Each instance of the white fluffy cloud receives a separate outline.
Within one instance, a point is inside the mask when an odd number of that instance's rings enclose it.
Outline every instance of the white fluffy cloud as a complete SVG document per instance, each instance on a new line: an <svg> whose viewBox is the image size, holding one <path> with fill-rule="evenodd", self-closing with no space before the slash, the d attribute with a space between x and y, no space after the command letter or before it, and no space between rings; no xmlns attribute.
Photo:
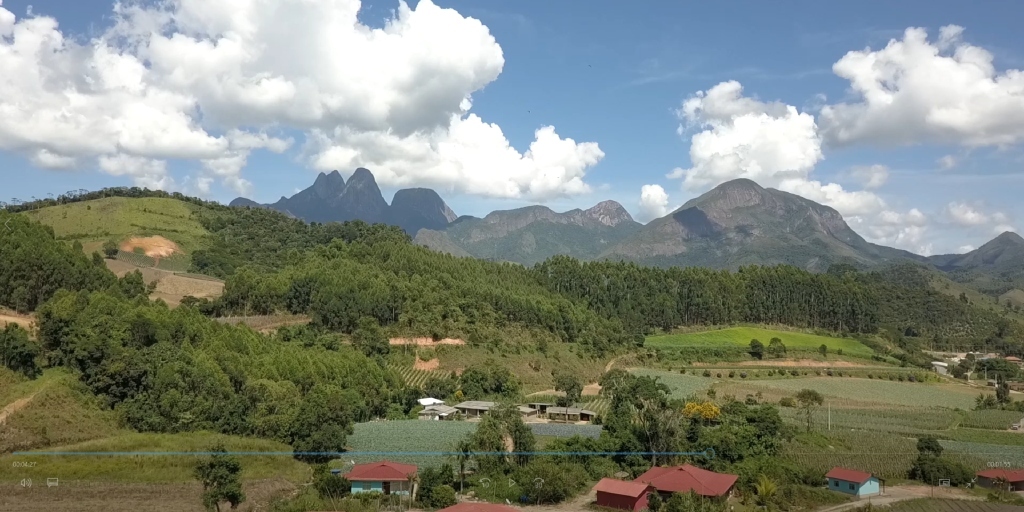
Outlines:
<svg viewBox="0 0 1024 512"><path fill-rule="evenodd" d="M951 25L940 28L936 41L929 41L927 32L920 28L907 28L902 40L891 40L884 49L851 51L833 65L833 72L850 81L851 89L860 101L824 106L818 121L827 140L840 144L866 142L882 144L951 143L972 147L1009 145L1024 141L1024 71L1014 69L998 72L994 66L992 54L983 48L962 41L963 27Z"/></svg>
<svg viewBox="0 0 1024 512"><path fill-rule="evenodd" d="M952 202L947 205L944 212L949 221L955 225L970 228L976 228L984 226L990 226L993 233L998 234L1008 231L1017 231L1011 222L1010 216L1002 212L986 212L982 205L965 202Z"/></svg>
<svg viewBox="0 0 1024 512"><path fill-rule="evenodd" d="M84 45L63 34L52 17L30 17L20 20L0 6L0 123L0 150L20 152L41 168L73 168L94 165L107 172L133 176L139 184L168 183L166 160L195 161L200 176L189 179L202 191L214 178L242 193L250 187L241 172L253 150L285 151L293 141L270 134L292 129L306 134L307 161L317 168L355 164L372 168L383 185L433 184L468 193L496 196L544 198L585 192L584 173L604 156L597 145L559 138L552 128L541 128L529 150L522 155L511 147L499 128L468 113L471 95L496 79L505 65L502 50L484 24L423 0L413 9L402 3L384 28L370 28L358 22L360 0L228 0L213 3L196 0L167 0L162 2L116 5L113 26Z"/></svg>
<svg viewBox="0 0 1024 512"><path fill-rule="evenodd" d="M942 170L947 170L951 169L957 165L957 159L952 155L945 155L939 158L936 162Z"/></svg>
<svg viewBox="0 0 1024 512"><path fill-rule="evenodd" d="M658 218L663 217L672 211L669 205L669 197L667 193L661 185L654 184L642 185L639 203L639 221L646 222Z"/></svg>
<svg viewBox="0 0 1024 512"><path fill-rule="evenodd" d="M879 164L868 166L862 166L854 167L850 172L851 176L858 180L865 189L878 189L888 181L889 173L887 166Z"/></svg>
<svg viewBox="0 0 1024 512"><path fill-rule="evenodd" d="M796 107L776 102L769 103L743 96L740 83L731 81L721 83L704 92L699 92L684 101L677 114L685 124L680 126L679 134L685 134L689 128L698 127L701 131L692 136L690 150L691 168L674 170L668 177L683 179L684 188L694 192L699 192L728 180L739 178L749 178L764 186L774 187L831 206L851 221L851 225L870 240L920 252L927 252L931 249L922 241L928 225L925 215L916 209L906 213L893 212L881 197L868 190L847 190L837 183L824 183L811 177L815 165L823 159L821 138L813 116L798 111ZM866 188L876 188L885 182L889 173L884 166L871 166L860 171Z"/></svg>

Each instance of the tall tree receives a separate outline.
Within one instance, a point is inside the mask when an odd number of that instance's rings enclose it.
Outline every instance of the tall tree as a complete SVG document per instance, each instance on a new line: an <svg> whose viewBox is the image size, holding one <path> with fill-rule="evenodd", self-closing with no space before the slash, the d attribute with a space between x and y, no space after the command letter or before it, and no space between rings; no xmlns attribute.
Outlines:
<svg viewBox="0 0 1024 512"><path fill-rule="evenodd" d="M241 463L233 457L227 455L226 450L221 444L212 450L213 455L205 460L199 461L194 470L194 476L202 484L204 491L202 495L203 504L206 509L220 511L220 504L227 501L233 510L246 499L241 486Z"/></svg>
<svg viewBox="0 0 1024 512"><path fill-rule="evenodd" d="M568 407L572 406L579 402L582 393L583 385L577 375L564 371L559 371L554 375L555 390L566 393L564 397L558 397L558 406Z"/></svg>
<svg viewBox="0 0 1024 512"><path fill-rule="evenodd" d="M801 389L796 395L796 399L805 413L807 425L807 431L810 432L812 428L813 414L814 410L822 405L824 401L824 397L817 391L809 389Z"/></svg>

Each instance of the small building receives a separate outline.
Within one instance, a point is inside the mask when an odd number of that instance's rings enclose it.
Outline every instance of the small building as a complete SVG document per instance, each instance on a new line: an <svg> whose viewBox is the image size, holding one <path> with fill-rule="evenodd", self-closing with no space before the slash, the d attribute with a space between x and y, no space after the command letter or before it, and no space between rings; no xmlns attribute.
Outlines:
<svg viewBox="0 0 1024 512"><path fill-rule="evenodd" d="M386 461L355 465L345 477L352 484L351 491L354 494L366 492L380 492L386 495L394 494L399 495L410 495L415 496L415 487L414 478L417 472L417 466Z"/></svg>
<svg viewBox="0 0 1024 512"><path fill-rule="evenodd" d="M737 475L718 473L698 468L689 464L680 466L666 467L653 467L635 479L634 482L650 485L666 498L675 493L687 493L692 491L701 496L707 497L722 498L729 496L738 478Z"/></svg>
<svg viewBox="0 0 1024 512"><path fill-rule="evenodd" d="M528 403L527 406L537 410L539 415L546 415L548 408L553 406L555 404L547 403Z"/></svg>
<svg viewBox="0 0 1024 512"><path fill-rule="evenodd" d="M425 398L418 399L418 403L423 406L443 405L446 402L435 398L427 397Z"/></svg>
<svg viewBox="0 0 1024 512"><path fill-rule="evenodd" d="M495 402L483 401L465 401L454 406L458 411L461 414L469 418L480 418L497 405Z"/></svg>
<svg viewBox="0 0 1024 512"><path fill-rule="evenodd" d="M426 407L417 414L420 420L449 420L454 419L459 412L456 408L441 404L443 405L431 405Z"/></svg>
<svg viewBox="0 0 1024 512"><path fill-rule="evenodd" d="M936 361L931 363L934 371L941 375L948 375L948 363Z"/></svg>
<svg viewBox="0 0 1024 512"><path fill-rule="evenodd" d="M877 477L869 473L856 470L836 467L829 471L826 475L829 490L836 491L860 497L872 496L881 494L884 490L884 480Z"/></svg>
<svg viewBox="0 0 1024 512"><path fill-rule="evenodd" d="M537 417L538 413L537 409L527 406L518 406L518 410L522 417L527 418L533 417Z"/></svg>
<svg viewBox="0 0 1024 512"><path fill-rule="evenodd" d="M549 419L575 422L582 421L591 422L596 416L595 412L579 408L571 407L547 407L546 414Z"/></svg>
<svg viewBox="0 0 1024 512"><path fill-rule="evenodd" d="M1014 356L1008 356L1004 359L1008 362L1015 364L1019 366L1024 367L1024 360L1018 357Z"/></svg>
<svg viewBox="0 0 1024 512"><path fill-rule="evenodd" d="M976 482L980 487L991 488L1001 487L1006 490L1011 491L1024 491L1024 470L990 469L976 472Z"/></svg>
<svg viewBox="0 0 1024 512"><path fill-rule="evenodd" d="M465 501L443 509L437 512L521 512L519 509L509 506L484 502L477 502Z"/></svg>
<svg viewBox="0 0 1024 512"><path fill-rule="evenodd" d="M638 512L647 507L649 494L655 491L653 487L646 483L625 481L609 478L602 478L594 488L596 492L596 505L605 507Z"/></svg>

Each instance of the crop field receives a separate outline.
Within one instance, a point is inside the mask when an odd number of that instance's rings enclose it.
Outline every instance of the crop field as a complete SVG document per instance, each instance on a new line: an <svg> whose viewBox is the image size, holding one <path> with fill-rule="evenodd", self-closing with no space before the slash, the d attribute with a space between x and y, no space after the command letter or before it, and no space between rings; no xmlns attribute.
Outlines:
<svg viewBox="0 0 1024 512"><path fill-rule="evenodd" d="M119 241L134 236L160 235L177 242L187 254L207 244L208 233L199 223L193 212L197 211L199 207L169 198L130 198L112 197L44 208L24 213L29 217L53 228L58 239L80 241L87 250L98 250L98 245L107 240Z"/></svg>
<svg viewBox="0 0 1024 512"><path fill-rule="evenodd" d="M602 428L600 425L583 425L552 423L528 423L528 425L535 436L539 436L555 438L569 438L577 435L584 437L595 439L599 438Z"/></svg>
<svg viewBox="0 0 1024 512"><path fill-rule="evenodd" d="M967 410L973 407L976 390L956 384L930 384L844 377L803 377L772 380L764 380L740 382L729 381L716 388L719 394L730 394L740 397L760 391L767 399L775 401L784 396L791 396L803 388L819 391L833 407L864 407L876 404L888 406L935 407L959 408Z"/></svg>
<svg viewBox="0 0 1024 512"><path fill-rule="evenodd" d="M1024 434L1018 432L989 430L985 429L963 428L959 428L945 433L943 437L951 440L986 444L1003 445L1008 449L1024 451Z"/></svg>
<svg viewBox="0 0 1024 512"><path fill-rule="evenodd" d="M916 441L894 435L881 435L871 432L849 431L835 431L825 434L818 434L811 437L802 434L798 440L786 444L781 453L782 458L825 473L834 467L839 466L873 473L887 479L905 479L910 468L917 456Z"/></svg>
<svg viewBox="0 0 1024 512"><path fill-rule="evenodd" d="M798 332L780 331L750 327L732 327L717 330L689 333L671 334L648 337L645 342L645 347L667 349L689 347L748 347L751 339L757 339L767 346L771 338L779 337L789 352L816 352L822 344L826 345L831 353L835 353L839 349L843 349L843 355L859 357L869 357L874 353L871 349L858 341L853 339L828 337Z"/></svg>
<svg viewBox="0 0 1024 512"><path fill-rule="evenodd" d="M1024 511L1024 507L970 500L922 498L900 502L884 507L875 506L873 510L888 512L1020 512ZM858 512L863 509L858 508L850 512Z"/></svg>
<svg viewBox="0 0 1024 512"><path fill-rule="evenodd" d="M826 408L820 408L812 414L814 428L823 429L827 428L830 415L833 429L840 428L880 431L910 434L933 431L940 432L953 428L961 418L961 414L953 410L942 408L927 408L855 409L833 408L830 413ZM779 410L783 417L795 423L806 424L806 416L801 409L784 407Z"/></svg>
<svg viewBox="0 0 1024 512"><path fill-rule="evenodd" d="M666 384L670 388L670 393L673 398L685 398L693 394L699 394L703 393L717 381L712 379L694 375L686 375L664 371L644 369L637 369L630 371L636 375L657 378L659 382Z"/></svg>
<svg viewBox="0 0 1024 512"><path fill-rule="evenodd" d="M368 462L385 458L399 462L428 466L438 465L446 461L446 457L419 454L401 455L402 452L449 452L454 450L457 443L475 430L477 426L476 422L455 421L397 420L399 421L378 421L355 424L353 435L348 437L348 445L351 451L368 452L388 452L388 455L357 456L343 457L343 461L336 461L335 465L340 466L353 460L357 463Z"/></svg>
<svg viewBox="0 0 1024 512"><path fill-rule="evenodd" d="M425 382L432 376L443 377L449 372L439 371L432 371L418 370L408 366L393 364L388 364L387 368L399 374L405 383L412 387L422 388Z"/></svg>
<svg viewBox="0 0 1024 512"><path fill-rule="evenodd" d="M978 410L974 411L969 411L963 424L964 427L999 430L1007 430L1013 424L1021 421L1024 417L1024 413L1020 412L999 410Z"/></svg>
<svg viewBox="0 0 1024 512"><path fill-rule="evenodd" d="M985 469L991 464L997 467L1024 468L1024 450L1002 445L942 440L940 442L947 452L967 455L984 462L984 467L978 469Z"/></svg>

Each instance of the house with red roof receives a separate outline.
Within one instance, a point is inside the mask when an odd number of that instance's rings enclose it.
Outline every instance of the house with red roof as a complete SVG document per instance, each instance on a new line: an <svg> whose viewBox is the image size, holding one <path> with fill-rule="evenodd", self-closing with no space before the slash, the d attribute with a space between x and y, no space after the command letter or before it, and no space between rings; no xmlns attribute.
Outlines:
<svg viewBox="0 0 1024 512"><path fill-rule="evenodd" d="M669 495L673 493L687 493L692 491L701 496L710 497L725 497L730 494L738 478L737 475L726 474L709 471L687 464L682 466L664 467L653 467L638 477L633 481L650 485L663 495Z"/></svg>
<svg viewBox="0 0 1024 512"><path fill-rule="evenodd" d="M992 469L976 472L976 482L979 486L987 488L995 488L1000 487L1006 490L1013 491L1024 491L1024 470Z"/></svg>
<svg viewBox="0 0 1024 512"><path fill-rule="evenodd" d="M414 478L417 472L417 466L388 461L387 460L364 464L357 464L344 476L352 484L351 493L356 494L366 492L380 492L384 494L415 495L415 485Z"/></svg>
<svg viewBox="0 0 1024 512"><path fill-rule="evenodd" d="M884 489L884 480L870 473L845 468L835 467L826 474L827 483L829 489L835 491L860 497L864 497L878 495L882 493Z"/></svg>
<svg viewBox="0 0 1024 512"><path fill-rule="evenodd" d="M647 483L625 481L609 478L602 478L594 488L596 492L596 504L599 506L637 512L647 507L649 494L656 490Z"/></svg>

